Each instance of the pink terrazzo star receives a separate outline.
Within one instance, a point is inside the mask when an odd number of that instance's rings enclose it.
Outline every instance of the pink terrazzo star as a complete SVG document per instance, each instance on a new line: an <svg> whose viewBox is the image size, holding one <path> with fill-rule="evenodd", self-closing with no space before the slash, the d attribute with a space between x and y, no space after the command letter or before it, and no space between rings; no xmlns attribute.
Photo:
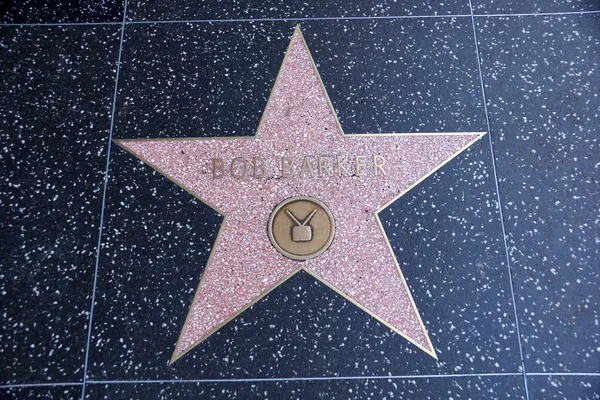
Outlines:
<svg viewBox="0 0 600 400"><path fill-rule="evenodd" d="M378 212L479 139L482 133L344 135L300 31L296 28L255 138L229 138L118 140L118 144L226 216L192 304L171 360L175 361L236 316L300 270L306 271L433 357L437 357L378 217ZM334 217L337 231L330 247L321 255L305 261L296 261L285 257L273 247L267 235L267 223L274 206L292 196L311 196L327 204ZM294 165L294 176L282 177L281 157L289 157ZM215 180L212 159L223 159L225 176ZM385 158L384 174L372 165L375 155ZM300 174L305 156L312 165L313 173ZM329 167L319 171L318 156L330 159ZM262 170L254 168L254 157L262 157ZM359 160L367 166L356 168L356 155L365 155ZM235 158L244 158L234 162L234 178L228 168ZM338 167L338 160L342 160L343 169Z"/></svg>

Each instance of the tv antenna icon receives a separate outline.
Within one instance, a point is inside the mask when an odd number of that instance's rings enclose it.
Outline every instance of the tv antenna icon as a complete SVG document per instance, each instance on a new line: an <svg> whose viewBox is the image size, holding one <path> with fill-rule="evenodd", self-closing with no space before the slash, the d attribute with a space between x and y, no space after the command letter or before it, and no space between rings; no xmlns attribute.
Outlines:
<svg viewBox="0 0 600 400"><path fill-rule="evenodd" d="M308 242L312 240L312 227L307 223L310 221L317 211L315 208L306 219L302 223L292 214L290 210L286 209L285 212L292 220L296 225L292 230L292 240L295 242Z"/></svg>

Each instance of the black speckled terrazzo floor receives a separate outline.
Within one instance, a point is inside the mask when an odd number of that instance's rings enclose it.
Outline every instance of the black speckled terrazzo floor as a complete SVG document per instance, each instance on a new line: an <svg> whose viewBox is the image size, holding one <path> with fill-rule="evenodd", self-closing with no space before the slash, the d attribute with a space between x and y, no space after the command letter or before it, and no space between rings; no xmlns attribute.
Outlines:
<svg viewBox="0 0 600 400"><path fill-rule="evenodd" d="M446 1L326 1L210 2L125 0L96 2L2 1L0 20L1 100L0 107L0 399L229 399L600 399L600 0L558 1L458 0ZM299 22L343 127L347 133L490 131L484 138L381 213L381 220L437 353L437 361L305 273L294 276L174 364L169 360L223 217L110 142L110 138L249 136L256 130L294 27Z"/></svg>

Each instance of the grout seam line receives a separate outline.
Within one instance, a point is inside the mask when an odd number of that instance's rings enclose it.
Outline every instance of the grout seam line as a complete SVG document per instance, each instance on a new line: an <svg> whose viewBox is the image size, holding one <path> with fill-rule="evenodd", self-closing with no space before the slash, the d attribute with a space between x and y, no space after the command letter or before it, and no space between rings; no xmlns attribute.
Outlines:
<svg viewBox="0 0 600 400"><path fill-rule="evenodd" d="M97 278L101 248L107 188L109 179L109 170L112 138L114 126L119 76L121 64L121 58L123 46L125 26L125 22L127 11L127 0L124 1L123 19L121 25L119 48L118 52L111 112L109 134L107 148L107 155L102 198L97 247L91 301L90 311L88 325L87 341L85 355L83 377L81 399L85 399L85 389L87 381L88 364L91 341L91 337L93 322L93 316L97 283Z"/></svg>
<svg viewBox="0 0 600 400"><path fill-rule="evenodd" d="M293 377L271 378L233 378L211 379L151 380L90 380L86 381L86 385L95 384L99 385L124 384L162 384L166 383L170 384L201 383L239 383L295 381L315 381L338 380L364 380L403 379L426 379L451 378L503 377L514 376L523 376L522 372L516 372L512 373L488 373L424 375L401 375L379 376L333 376L311 377ZM41 383L9 384L0 385L0 389L39 387L68 386L83 386L82 382L47 382ZM532 376L549 376L582 377L600 377L600 373L582 373L560 372L552 373L536 372L526 374Z"/></svg>
<svg viewBox="0 0 600 400"><path fill-rule="evenodd" d="M501 13L479 14L455 14L433 15L410 15L376 16L319 17L255 18L219 19L196 19L174 20L133 20L117 22L65 22L35 23L0 23L0 27L4 27L55 26L83 26L106 25L150 24L203 23L221 23L244 22L311 21L378 20L411 19L450 18L472 18L525 17L564 16L575 15L598 14L600 10L589 10L585 11L548 12L526 13Z"/></svg>
<svg viewBox="0 0 600 400"><path fill-rule="evenodd" d="M515 321L515 325L518 342L526 399L529 400L529 396L523 348L520 331L519 322L514 289L512 272L506 232L504 221L498 178L493 145L491 134L490 123L487 105L487 101L483 77L481 60L477 36L477 30L472 5L472 0L469 0L469 6L471 10L471 15L478 69L483 103L488 134L489 147L491 155L493 174L497 198L499 214L502 232L502 236L506 255L507 268L509 276L509 285Z"/></svg>

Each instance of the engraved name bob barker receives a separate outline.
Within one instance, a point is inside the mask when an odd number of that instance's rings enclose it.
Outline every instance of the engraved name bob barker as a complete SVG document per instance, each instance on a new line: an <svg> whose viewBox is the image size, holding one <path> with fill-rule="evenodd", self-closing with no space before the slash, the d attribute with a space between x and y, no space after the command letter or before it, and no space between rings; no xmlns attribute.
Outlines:
<svg viewBox="0 0 600 400"><path fill-rule="evenodd" d="M361 176L372 175L386 176L386 158L381 155L355 155L351 157L343 156L326 156L304 157L301 162L285 156L279 158L278 176L282 178L303 177ZM249 158L237 157L228 162L220 158L211 158L211 170L213 181L228 176L238 179L247 177L259 179L271 173L267 168L266 158L260 157L253 157Z"/></svg>

